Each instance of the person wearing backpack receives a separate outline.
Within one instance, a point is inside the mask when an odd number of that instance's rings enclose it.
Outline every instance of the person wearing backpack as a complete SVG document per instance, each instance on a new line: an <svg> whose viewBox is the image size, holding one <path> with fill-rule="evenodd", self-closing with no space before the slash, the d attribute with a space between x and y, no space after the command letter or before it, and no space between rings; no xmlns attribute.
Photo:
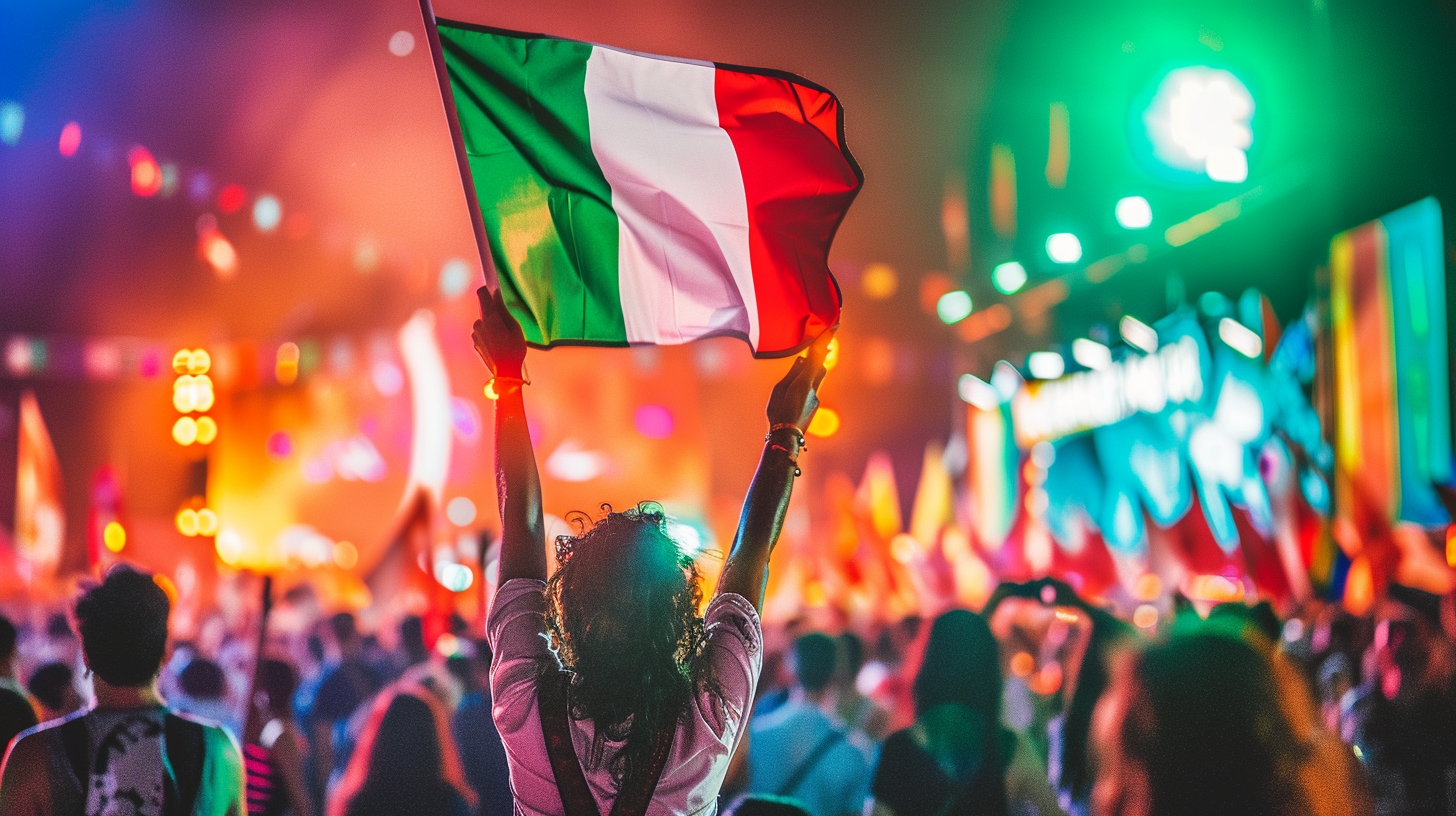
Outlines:
<svg viewBox="0 0 1456 816"><path fill-rule="evenodd" d="M594 521L578 515L578 535L560 536L554 544L559 567L548 579L541 488L522 394L526 341L499 294L481 289L482 320L474 326L474 345L494 376L496 453L502 533L498 590L487 619L487 636L494 655L491 677L495 721L506 750L516 811L523 816L682 816L713 813L734 750L742 738L762 661L761 607L771 551L781 529L809 421L814 414L831 332L825 332L776 385L768 404L768 430L761 459L743 508L739 529L713 598L699 618L701 591L692 554L679 550L660 507L647 503Z"/></svg>
<svg viewBox="0 0 1456 816"><path fill-rule="evenodd" d="M96 707L21 733L12 744L0 769L0 816L97 816L114 813L134 813L140 816L244 816L243 772L238 747L222 728L174 713L158 694L156 683L166 648L170 601L150 576L121 564L108 571L104 581L83 591L76 604L75 615L87 669L93 676Z"/></svg>

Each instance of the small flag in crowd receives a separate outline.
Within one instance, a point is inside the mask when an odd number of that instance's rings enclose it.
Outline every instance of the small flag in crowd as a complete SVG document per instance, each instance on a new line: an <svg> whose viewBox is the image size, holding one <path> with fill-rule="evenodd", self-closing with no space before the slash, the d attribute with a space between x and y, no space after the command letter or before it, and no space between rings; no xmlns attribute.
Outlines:
<svg viewBox="0 0 1456 816"><path fill-rule="evenodd" d="M464 147L492 257L509 305L531 343L591 345L674 344L714 335L740 336L761 356L791 355L838 321L841 296L826 262L831 241L863 178L844 142L841 107L833 94L798 77L779 72L644 55L581 42L497 30L440 19L436 22Z"/></svg>

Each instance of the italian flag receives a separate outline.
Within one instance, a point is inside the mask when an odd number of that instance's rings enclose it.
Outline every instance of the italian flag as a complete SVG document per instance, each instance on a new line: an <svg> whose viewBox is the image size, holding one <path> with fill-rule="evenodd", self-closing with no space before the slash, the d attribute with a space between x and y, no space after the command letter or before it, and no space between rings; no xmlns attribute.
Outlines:
<svg viewBox="0 0 1456 816"><path fill-rule="evenodd" d="M841 107L831 92L790 74L639 54L593 44L511 32L437 19L437 29L469 169L491 253L508 305L535 346L676 344L714 335L739 336L762 357L792 355L837 322L842 297L826 263L830 243L863 178L844 142Z"/></svg>

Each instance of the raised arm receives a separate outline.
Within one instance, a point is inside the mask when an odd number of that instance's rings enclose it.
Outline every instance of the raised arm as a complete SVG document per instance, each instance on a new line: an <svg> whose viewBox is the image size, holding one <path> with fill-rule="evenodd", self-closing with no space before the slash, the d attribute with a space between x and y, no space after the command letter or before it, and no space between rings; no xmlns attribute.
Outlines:
<svg viewBox="0 0 1456 816"><path fill-rule="evenodd" d="M494 376L494 389L498 396L495 413L495 440L497 487L502 529L499 575L500 584L515 578L547 579L547 574L540 478L529 433L522 392L526 344L520 326L506 308L499 290L493 293L483 287L477 291L483 318L474 324L473 337L475 348Z"/></svg>
<svg viewBox="0 0 1456 816"><path fill-rule="evenodd" d="M788 372L772 391L767 411L769 429L759 464L743 507L734 543L716 591L739 594L761 610L767 579L769 559L780 533L798 468L797 460L804 443L804 432L818 407L817 388L825 376L824 364L832 334L830 330L819 337L804 356L797 358Z"/></svg>

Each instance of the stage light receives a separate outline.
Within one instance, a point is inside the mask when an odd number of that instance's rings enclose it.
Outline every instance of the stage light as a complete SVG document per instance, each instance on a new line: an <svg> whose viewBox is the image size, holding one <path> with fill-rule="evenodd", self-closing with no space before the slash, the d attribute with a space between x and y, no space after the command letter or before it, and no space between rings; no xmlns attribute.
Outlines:
<svg viewBox="0 0 1456 816"><path fill-rule="evenodd" d="M1152 222L1152 213L1150 205L1146 198L1139 196L1130 196L1120 199L1115 206L1115 215L1119 224L1126 229L1135 230L1147 228Z"/></svg>
<svg viewBox="0 0 1456 816"><path fill-rule="evenodd" d="M188 374L188 372L192 352L188 349L181 349L174 354L172 365L174 372L180 375Z"/></svg>
<svg viewBox="0 0 1456 816"><path fill-rule="evenodd" d="M225 214L231 214L240 210L246 201L246 190L239 184L234 183L224 186L217 194L217 206L219 211Z"/></svg>
<svg viewBox="0 0 1456 816"><path fill-rule="evenodd" d="M186 363L186 372L193 375L200 375L207 374L211 367L211 358L208 352L202 349L191 350ZM174 357L174 369L176 362Z"/></svg>
<svg viewBox="0 0 1456 816"><path fill-rule="evenodd" d="M460 641L458 637L451 633L447 632L441 634L437 639L435 645L435 651L441 656L447 659L454 656L460 652Z"/></svg>
<svg viewBox="0 0 1456 816"><path fill-rule="evenodd" d="M937 303L937 315L946 325L952 325L968 317L974 309L970 294L962 290L954 290L942 296Z"/></svg>
<svg viewBox="0 0 1456 816"><path fill-rule="evenodd" d="M282 209L280 201L272 195L262 195L254 203L252 214L255 225L261 232L270 233L277 228L282 219Z"/></svg>
<svg viewBox="0 0 1456 816"><path fill-rule="evenodd" d="M214 228L199 237L199 253L213 268L218 277L225 279L232 277L237 271L239 264L239 259L236 250L228 240L221 232Z"/></svg>
<svg viewBox="0 0 1456 816"><path fill-rule="evenodd" d="M81 142L82 132L78 123L73 121L68 123L62 128L58 144L59 153L65 157L74 156L78 150Z"/></svg>
<svg viewBox="0 0 1456 816"><path fill-rule="evenodd" d="M189 416L183 416L176 421L172 429L172 437L179 445L188 446L197 441L198 432L196 420Z"/></svg>
<svg viewBox="0 0 1456 816"><path fill-rule="evenodd" d="M127 540L127 535L123 526L118 521L111 521L104 526L102 537L104 546L112 553L119 553L125 547Z"/></svg>
<svg viewBox="0 0 1456 816"><path fill-rule="evenodd" d="M1047 238L1045 246L1048 257L1054 262L1060 264L1072 264L1080 260L1082 256L1082 247L1079 239L1073 233L1055 233Z"/></svg>
<svg viewBox="0 0 1456 816"><path fill-rule="evenodd" d="M358 561L358 550L350 541L338 541L333 548L333 559L336 566L345 570L349 570L355 567Z"/></svg>
<svg viewBox="0 0 1456 816"><path fill-rule="evenodd" d="M1107 346L1092 340L1084 338L1076 338L1072 344L1072 356L1078 363L1086 368L1094 370L1101 370L1111 365L1112 359L1110 350Z"/></svg>
<svg viewBox="0 0 1456 816"><path fill-rule="evenodd" d="M144 147L136 146L128 154L128 161L130 165L130 177L132 190L137 195L143 197L151 197L161 190L162 182L162 176L160 167L148 151Z"/></svg>
<svg viewBox="0 0 1456 816"><path fill-rule="evenodd" d="M372 366L370 371L372 383L380 394L386 397L391 397L399 393L404 385L404 374L398 366L388 361L379 361Z"/></svg>
<svg viewBox="0 0 1456 816"><path fill-rule="evenodd" d="M1221 319L1218 326L1219 336L1226 344L1244 356L1251 358L1256 358L1260 356L1263 350L1262 340L1257 333L1232 318L1225 317Z"/></svg>
<svg viewBox="0 0 1456 816"><path fill-rule="evenodd" d="M1018 262L1011 261L996 265L992 273L992 281L995 288L1003 294L1010 295L1020 290L1027 283L1028 276L1024 266Z"/></svg>
<svg viewBox="0 0 1456 816"><path fill-rule="evenodd" d="M824 362L825 371L833 370L839 361L840 351L839 339L835 337L829 343Z"/></svg>
<svg viewBox="0 0 1456 816"><path fill-rule="evenodd" d="M477 508L472 500L464 496L457 496L449 501L446 506L446 516L451 523L460 527L467 527L475 521L477 514Z"/></svg>
<svg viewBox="0 0 1456 816"><path fill-rule="evenodd" d="M1120 334L1127 343L1149 354L1156 352L1159 346L1158 332L1153 328L1130 316L1123 316L1119 323Z"/></svg>
<svg viewBox="0 0 1456 816"><path fill-rule="evenodd" d="M290 342L286 342L280 345L276 353L275 372L275 379L281 385L290 385L297 380L300 354L297 344Z"/></svg>
<svg viewBox="0 0 1456 816"><path fill-rule="evenodd" d="M1000 407L1002 401L998 392L993 386L970 373L960 376L958 383L958 394L963 401L981 410L995 410Z"/></svg>
<svg viewBox="0 0 1456 816"><path fill-rule="evenodd" d="M634 425L639 434L650 439L664 439L670 436L674 429L674 420L670 411L665 407L658 405L643 405L634 411Z"/></svg>
<svg viewBox="0 0 1456 816"><path fill-rule="evenodd" d="M873 263L865 268L861 276L861 288L865 295L873 300L884 300L894 295L898 288L898 277L894 269L885 263Z"/></svg>
<svg viewBox="0 0 1456 816"><path fill-rule="evenodd" d="M163 198L169 198L175 194L180 184L180 173L176 164L171 162L164 162L160 166L161 181L159 195Z"/></svg>
<svg viewBox="0 0 1456 816"><path fill-rule="evenodd" d="M1192 66L1171 71L1162 81L1143 120L1156 157L1172 167L1206 174L1211 180L1235 183L1245 181L1248 173L1246 152L1252 144L1251 120L1254 112L1254 102L1248 90L1238 78L1228 71L1204 66Z"/></svg>
<svg viewBox="0 0 1456 816"><path fill-rule="evenodd" d="M198 535L200 526L199 522L198 513L193 509L189 508L185 508L178 512L175 518L175 525L178 532L187 537L194 537Z"/></svg>
<svg viewBox="0 0 1456 816"><path fill-rule="evenodd" d="M219 558L226 564L230 566L236 563L242 557L245 547L245 543L240 534L233 529L221 530L215 539L215 550Z"/></svg>
<svg viewBox="0 0 1456 816"><path fill-rule="evenodd" d="M196 443L204 445L211 444L216 438L218 430L215 420L209 416L202 416L196 419Z"/></svg>
<svg viewBox="0 0 1456 816"><path fill-rule="evenodd" d="M1009 669L1014 676L1024 678L1030 676L1035 669L1035 659L1029 652L1022 651L1015 654L1009 661Z"/></svg>
<svg viewBox="0 0 1456 816"><path fill-rule="evenodd" d="M470 265L461 258L452 258L444 263L441 269L439 277L439 288L442 295L448 299L453 299L462 295L468 290L471 280L472 274Z"/></svg>
<svg viewBox="0 0 1456 816"><path fill-rule="evenodd" d="M1157 625L1159 614L1157 608L1150 604L1145 603L1138 606L1134 612L1132 619L1134 624L1140 628L1146 629L1150 629Z"/></svg>
<svg viewBox="0 0 1456 816"><path fill-rule="evenodd" d="M676 543L680 552L686 555L693 556L697 555L703 548L703 539L699 530L691 525L676 521L668 521L667 526L668 536Z"/></svg>
<svg viewBox="0 0 1456 816"><path fill-rule="evenodd" d="M450 591L457 593L462 592L470 588L475 580L472 570L465 565L454 563L438 564L435 570L435 576L438 583Z"/></svg>
<svg viewBox="0 0 1456 816"><path fill-rule="evenodd" d="M211 378L205 374L192 376L192 385L195 395L195 411L205 412L211 409L215 402L215 394Z"/></svg>
<svg viewBox="0 0 1456 816"><path fill-rule="evenodd" d="M1134 597L1141 601L1150 602L1158 598L1162 594L1163 584L1158 575L1154 573L1144 573L1137 578L1134 587Z"/></svg>
<svg viewBox="0 0 1456 816"><path fill-rule="evenodd" d="M1027 367L1030 374L1038 379L1047 380L1059 378L1065 373L1065 361L1060 353L1048 351L1030 353L1027 358Z"/></svg>
<svg viewBox="0 0 1456 816"><path fill-rule="evenodd" d="M840 428L841 422L839 414L831 408L820 407L813 417L807 430L808 435L827 438L834 435Z"/></svg>
<svg viewBox="0 0 1456 816"><path fill-rule="evenodd" d="M23 131L24 119L24 109L19 103L12 101L0 102L0 142L13 146L17 144Z"/></svg>
<svg viewBox="0 0 1456 816"><path fill-rule="evenodd" d="M219 527L219 519L216 513L212 509L204 507L196 511L197 521L197 535L205 537L211 537L217 534Z"/></svg>

